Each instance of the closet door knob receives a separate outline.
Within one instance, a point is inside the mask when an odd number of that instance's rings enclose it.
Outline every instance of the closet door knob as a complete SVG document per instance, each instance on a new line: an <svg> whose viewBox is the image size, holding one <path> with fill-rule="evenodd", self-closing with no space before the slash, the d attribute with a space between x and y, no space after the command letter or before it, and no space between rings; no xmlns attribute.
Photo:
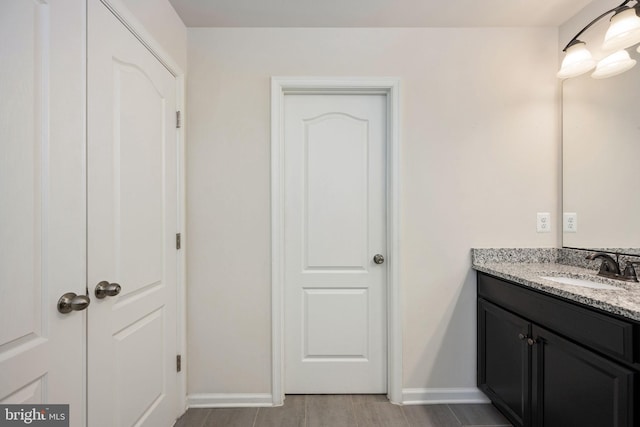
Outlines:
<svg viewBox="0 0 640 427"><path fill-rule="evenodd" d="M380 264L384 263L385 259L383 255L381 254L376 254L373 258L374 263L376 264Z"/></svg>
<svg viewBox="0 0 640 427"><path fill-rule="evenodd" d="M85 295L78 295L72 292L68 293L65 293L59 300L57 304L57 308L59 312L65 314L69 313L73 311L80 311L86 309L90 304L90 298Z"/></svg>
<svg viewBox="0 0 640 427"><path fill-rule="evenodd" d="M95 291L95 295L97 299L102 299L108 296L115 296L119 294L121 290L121 286L116 283L110 283L107 281L100 281L96 286Z"/></svg>

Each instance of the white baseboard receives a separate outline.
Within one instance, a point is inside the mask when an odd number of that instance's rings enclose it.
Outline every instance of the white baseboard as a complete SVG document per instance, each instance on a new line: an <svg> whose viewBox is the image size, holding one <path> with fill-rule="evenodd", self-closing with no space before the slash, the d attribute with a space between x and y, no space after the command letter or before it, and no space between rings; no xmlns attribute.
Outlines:
<svg viewBox="0 0 640 427"><path fill-rule="evenodd" d="M256 393L206 393L202 394L191 394L187 396L187 403L189 408L219 408L242 407L269 407L274 406L273 401L272 394L266 393L262 394Z"/></svg>
<svg viewBox="0 0 640 427"><path fill-rule="evenodd" d="M484 403L490 403L490 401L479 389L475 388L408 388L402 390L402 405L431 404ZM269 407L274 406L272 395L268 393L261 394L257 393L206 393L204 394L191 394L187 396L187 403L189 408L214 408L247 407Z"/></svg>
<svg viewBox="0 0 640 427"><path fill-rule="evenodd" d="M472 403L490 403L490 400L479 389L475 388L411 388L403 389L402 398L402 404L406 405L429 404L449 404Z"/></svg>

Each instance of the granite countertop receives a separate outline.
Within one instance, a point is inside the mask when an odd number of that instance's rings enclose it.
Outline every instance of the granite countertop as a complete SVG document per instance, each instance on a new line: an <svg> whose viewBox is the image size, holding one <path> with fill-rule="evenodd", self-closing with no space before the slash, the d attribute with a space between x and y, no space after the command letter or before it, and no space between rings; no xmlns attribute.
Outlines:
<svg viewBox="0 0 640 427"><path fill-rule="evenodd" d="M473 259L473 269L523 285L528 287L631 319L640 321L640 283L628 282L600 277L595 270L583 266L567 265L557 261L563 261L563 256L557 256L552 252L532 252L533 256L528 256L521 253L514 254L500 250L504 256L497 256L495 251L489 256L478 255L475 251L489 251L487 250L474 250ZM541 278L541 276L547 276L579 278L614 286L618 289L597 289L568 285Z"/></svg>

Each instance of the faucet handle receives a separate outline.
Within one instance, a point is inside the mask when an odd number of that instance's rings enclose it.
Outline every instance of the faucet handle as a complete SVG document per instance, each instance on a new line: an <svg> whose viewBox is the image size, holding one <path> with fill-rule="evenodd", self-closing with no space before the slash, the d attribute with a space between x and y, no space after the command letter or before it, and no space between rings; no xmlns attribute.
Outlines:
<svg viewBox="0 0 640 427"><path fill-rule="evenodd" d="M636 271L634 267L634 264L640 264L639 262L627 261L626 264L624 271L622 275L624 280L628 281L637 282L638 282L638 279Z"/></svg>

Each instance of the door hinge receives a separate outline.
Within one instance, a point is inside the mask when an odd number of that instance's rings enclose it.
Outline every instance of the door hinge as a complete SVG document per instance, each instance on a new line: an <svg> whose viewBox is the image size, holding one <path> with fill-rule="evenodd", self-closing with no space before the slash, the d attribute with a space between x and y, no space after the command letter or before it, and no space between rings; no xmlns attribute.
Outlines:
<svg viewBox="0 0 640 427"><path fill-rule="evenodd" d="M181 233L177 233L176 236L176 248L177 250L181 249Z"/></svg>
<svg viewBox="0 0 640 427"><path fill-rule="evenodd" d="M177 372L181 372L181 355L177 355L176 360L176 366Z"/></svg>
<svg viewBox="0 0 640 427"><path fill-rule="evenodd" d="M181 128L181 111L176 111L176 128Z"/></svg>

